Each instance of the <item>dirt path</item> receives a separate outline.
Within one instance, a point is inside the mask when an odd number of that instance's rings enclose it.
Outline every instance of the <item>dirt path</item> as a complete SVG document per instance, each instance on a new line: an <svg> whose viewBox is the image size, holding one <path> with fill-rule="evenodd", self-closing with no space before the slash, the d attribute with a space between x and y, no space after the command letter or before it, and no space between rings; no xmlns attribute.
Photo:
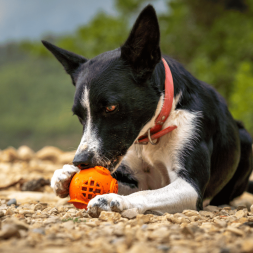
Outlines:
<svg viewBox="0 0 253 253"><path fill-rule="evenodd" d="M87 253L92 252L144 253L155 252L180 252L184 253L193 252L210 252L214 253L241 252L253 253L253 195L246 193L228 206L222 207L209 206L203 211L186 210L182 213L173 214L166 214L162 216L137 214L135 209L128 213L102 212L99 218L91 218L85 211L77 209L67 203L67 199L61 199L56 197L48 185L42 186L35 191L19 191L25 184L20 182L15 185L0 191L0 252L16 253L43 252L48 253L55 252L83 252ZM65 153L59 150L52 148L36 154L27 148L16 151L12 149L0 152L0 172L1 178L0 187L4 187L23 178L24 181L42 178L50 179L55 169L61 168L63 164L72 162L73 152ZM12 204L8 201L15 198L17 203Z"/></svg>

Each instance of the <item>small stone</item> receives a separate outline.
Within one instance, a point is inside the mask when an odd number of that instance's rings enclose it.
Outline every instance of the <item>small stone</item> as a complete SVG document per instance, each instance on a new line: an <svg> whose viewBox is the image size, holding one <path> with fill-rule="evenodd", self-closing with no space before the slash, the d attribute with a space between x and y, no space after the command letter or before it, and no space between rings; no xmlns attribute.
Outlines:
<svg viewBox="0 0 253 253"><path fill-rule="evenodd" d="M164 253L169 251L170 247L166 245L161 245L163 244L157 246L158 251L159 250L163 252L164 252Z"/></svg>
<svg viewBox="0 0 253 253"><path fill-rule="evenodd" d="M156 252L146 244L144 243L137 243L133 245L127 253L138 253L143 252L147 253Z"/></svg>
<svg viewBox="0 0 253 253"><path fill-rule="evenodd" d="M2 228L2 231L0 231L0 239L8 239L12 237L20 238L21 236L16 225L14 224L4 224Z"/></svg>
<svg viewBox="0 0 253 253"><path fill-rule="evenodd" d="M72 217L70 213L65 213L63 217L61 218L62 220L63 221L71 218Z"/></svg>
<svg viewBox="0 0 253 253"><path fill-rule="evenodd" d="M8 208L6 204L2 204L0 207L0 210L7 210L7 208Z"/></svg>
<svg viewBox="0 0 253 253"><path fill-rule="evenodd" d="M94 227L98 226L97 225L95 222L86 222L85 225L86 225L93 228Z"/></svg>
<svg viewBox="0 0 253 253"><path fill-rule="evenodd" d="M16 205L17 203L16 199L14 198L12 199L11 199L7 202L7 206L9 206L13 204Z"/></svg>
<svg viewBox="0 0 253 253"><path fill-rule="evenodd" d="M1 209L0 212L0 217L3 217L5 214Z"/></svg>
<svg viewBox="0 0 253 253"><path fill-rule="evenodd" d="M151 218L152 218L153 215L151 214L145 214L147 215L142 214L138 214L136 217L136 220L139 225L145 224L149 223Z"/></svg>
<svg viewBox="0 0 253 253"><path fill-rule="evenodd" d="M253 251L253 242L252 238L250 238L245 240L244 240L241 245L241 252L248 253L252 253Z"/></svg>
<svg viewBox="0 0 253 253"><path fill-rule="evenodd" d="M18 155L16 149L12 148L14 147L9 147L11 148L8 148L4 150L1 152L1 156L0 158L2 162L13 162L18 159Z"/></svg>
<svg viewBox="0 0 253 253"><path fill-rule="evenodd" d="M73 213L74 214L78 211L76 209L72 208L68 210L68 213Z"/></svg>
<svg viewBox="0 0 253 253"><path fill-rule="evenodd" d="M244 210L240 210L236 212L235 215L238 219L239 219L246 216L246 214Z"/></svg>
<svg viewBox="0 0 253 253"><path fill-rule="evenodd" d="M6 215L13 215L14 213L14 211L13 210L9 208L8 210L7 208Z"/></svg>
<svg viewBox="0 0 253 253"><path fill-rule="evenodd" d="M214 219L214 222L217 226L222 228L227 226L227 222L223 220L218 219Z"/></svg>
<svg viewBox="0 0 253 253"><path fill-rule="evenodd" d="M117 236L123 236L124 235L124 231L125 227L123 223L119 223L114 227L113 234L115 234Z"/></svg>
<svg viewBox="0 0 253 253"><path fill-rule="evenodd" d="M212 212L206 211L199 211L199 214L203 216L213 218L215 216Z"/></svg>
<svg viewBox="0 0 253 253"><path fill-rule="evenodd" d="M65 222L61 224L62 227L68 230L73 230L74 226L74 224L72 220Z"/></svg>
<svg viewBox="0 0 253 253"><path fill-rule="evenodd" d="M121 214L121 216L125 218L132 219L136 217L139 213L138 214L138 209L136 208L132 208L134 209L130 209L124 210Z"/></svg>
<svg viewBox="0 0 253 253"><path fill-rule="evenodd" d="M18 150L17 151L18 156L21 160L28 161L32 159L34 155L34 154L33 150L26 146L20 146Z"/></svg>
<svg viewBox="0 0 253 253"><path fill-rule="evenodd" d="M220 211L220 215L223 216L228 216L229 214L228 215L228 210L221 209L223 210Z"/></svg>
<svg viewBox="0 0 253 253"><path fill-rule="evenodd" d="M102 211L99 217L100 220L105 221L110 221L114 222L118 221L121 217L121 215L119 213L115 212L110 212Z"/></svg>
<svg viewBox="0 0 253 253"><path fill-rule="evenodd" d="M52 208L48 213L48 214L53 215L59 214L58 213L58 212L57 208Z"/></svg>
<svg viewBox="0 0 253 253"><path fill-rule="evenodd" d="M58 223L60 221L59 217L52 217L47 219L42 223L45 225L56 223Z"/></svg>
<svg viewBox="0 0 253 253"><path fill-rule="evenodd" d="M49 216L49 214L35 214L31 216L34 218L48 218Z"/></svg>
<svg viewBox="0 0 253 253"><path fill-rule="evenodd" d="M243 217L239 219L235 222L242 223L248 222L248 218Z"/></svg>
<svg viewBox="0 0 253 253"><path fill-rule="evenodd" d="M202 218L199 216L192 216L187 218L192 222L194 222L199 220Z"/></svg>
<svg viewBox="0 0 253 253"><path fill-rule="evenodd" d="M190 237L194 238L194 235L190 228L186 227L184 227L181 229L181 233L187 236L189 235Z"/></svg>
<svg viewBox="0 0 253 253"><path fill-rule="evenodd" d="M204 211L217 212L219 212L219 208L217 206L209 205L205 207L204 206Z"/></svg>
<svg viewBox="0 0 253 253"><path fill-rule="evenodd" d="M185 218L183 217L178 217L180 216L175 217L171 214L167 214L166 216L167 220L173 223L178 224L186 223L190 223L190 219L189 219L190 217Z"/></svg>
<svg viewBox="0 0 253 253"><path fill-rule="evenodd" d="M34 233L36 233L40 234L45 235L45 229L43 228L36 228L32 229L33 234Z"/></svg>
<svg viewBox="0 0 253 253"><path fill-rule="evenodd" d="M20 211L19 209L19 214L22 214L26 216L27 214L31 214L31 215L35 213L33 210L27 210L21 209Z"/></svg>
<svg viewBox="0 0 253 253"><path fill-rule="evenodd" d="M53 162L57 162L59 158L59 157L63 152L59 149L55 147L49 146L47 146L43 148L36 153L36 157L41 160L49 160Z"/></svg>
<svg viewBox="0 0 253 253"><path fill-rule="evenodd" d="M227 231L229 231L235 234L240 236L244 236L244 232L241 230L237 228L230 226L228 226L227 229Z"/></svg>
<svg viewBox="0 0 253 253"><path fill-rule="evenodd" d="M253 222L246 222L241 225L243 225L248 226L252 228L253 228Z"/></svg>
<svg viewBox="0 0 253 253"><path fill-rule="evenodd" d="M60 207L61 207L65 208L66 206L65 205L69 204L68 201L69 201L69 197L62 199L58 200L58 201L55 206L58 208L58 211Z"/></svg>
<svg viewBox="0 0 253 253"><path fill-rule="evenodd" d="M184 209L183 214L189 217L194 216L199 216L199 212L194 210L185 210Z"/></svg>
<svg viewBox="0 0 253 253"><path fill-rule="evenodd" d="M237 206L237 211L242 210L246 208L247 210L247 207L242 205L238 205L240 206Z"/></svg>
<svg viewBox="0 0 253 253"><path fill-rule="evenodd" d="M34 211L36 211L41 210L41 211L45 209L45 207L46 209L48 204L46 203L39 203L34 206Z"/></svg>

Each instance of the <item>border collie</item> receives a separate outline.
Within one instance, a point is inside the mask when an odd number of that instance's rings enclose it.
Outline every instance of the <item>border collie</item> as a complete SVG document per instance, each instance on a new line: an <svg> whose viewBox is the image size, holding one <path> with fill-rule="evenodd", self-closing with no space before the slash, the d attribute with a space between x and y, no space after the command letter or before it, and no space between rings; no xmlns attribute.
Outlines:
<svg viewBox="0 0 253 253"><path fill-rule="evenodd" d="M246 190L253 192L252 188L253 184L249 180L252 169L252 139L241 123L233 119L222 96L211 86L195 78L179 63L170 57L161 54L159 43L160 38L159 25L154 8L149 4L139 15L125 43L119 48L101 54L92 59L87 59L81 56L60 48L46 41L42 41L44 45L59 61L70 76L76 89L72 111L78 118L83 127L83 134L72 165L64 165L62 169L56 170L51 181L51 185L57 195L64 198L68 195L68 188L73 175L81 170L99 165L108 168L113 176L118 180L119 188L118 194L111 193L97 196L88 203L88 210L91 216L96 217L103 210L120 212L128 209L137 208L139 213L146 213L150 212L158 214L181 212L186 209L200 210L207 204L218 205L227 204ZM157 120L162 113L163 122ZM165 135L163 131L171 128Z"/></svg>

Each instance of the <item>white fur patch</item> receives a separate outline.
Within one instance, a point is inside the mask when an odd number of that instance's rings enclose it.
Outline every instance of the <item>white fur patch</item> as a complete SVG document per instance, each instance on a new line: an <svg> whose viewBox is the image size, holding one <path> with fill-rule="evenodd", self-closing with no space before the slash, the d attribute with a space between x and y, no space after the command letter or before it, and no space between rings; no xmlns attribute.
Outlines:
<svg viewBox="0 0 253 253"><path fill-rule="evenodd" d="M177 178L174 182L162 188L154 190L136 192L125 197L126 201L130 203L130 208L134 208L134 207L138 208L140 213L143 213L147 211L155 211L161 214L165 212L172 213L182 212L183 210L188 209L196 210L196 206L198 195L194 188L187 182L181 178Z"/></svg>
<svg viewBox="0 0 253 253"><path fill-rule="evenodd" d="M160 138L160 142L156 145L151 145L150 143L147 145L133 144L130 149L131 150L133 149L137 154L137 156L150 165L154 166L157 162L162 163L167 167L168 173L173 170L173 171L177 171L181 169L184 169L181 160L182 156L179 156L184 148L187 147L191 149L193 144L199 137L198 130L199 132L199 119L202 115L201 112L191 112L187 110L175 110L177 103L179 103L181 94L179 94L173 101L172 109L170 115L164 124L162 128L163 129L169 126L176 125L177 127L176 129ZM154 121L158 115L160 111L156 109L156 114L144 127L140 135L142 135L144 131L148 129L154 125ZM157 108L161 108L162 104L161 100L164 98L162 96L159 102ZM170 181L173 182L173 176L171 176Z"/></svg>
<svg viewBox="0 0 253 253"><path fill-rule="evenodd" d="M99 209L109 211L113 210L115 204L117 203L117 210L122 211L128 209L137 208L139 213L144 213L147 211L153 211L162 214L166 212L170 213L174 213L181 212L186 209L196 210L196 205L198 196L195 190L191 185L181 178L177 178L174 182L160 189L155 190L141 191L131 194L127 196L120 196L112 193L110 194L106 194L101 196L97 196L88 203L88 208L96 207Z"/></svg>
<svg viewBox="0 0 253 253"><path fill-rule="evenodd" d="M59 169L55 171L53 176L51 180L51 186L56 194L57 195L61 197L65 197L68 196L68 187L71 180L74 174L80 171L80 169L79 168L72 165L64 165L62 169Z"/></svg>
<svg viewBox="0 0 253 253"><path fill-rule="evenodd" d="M191 149L193 144L199 137L198 133L199 129L199 119L202 115L201 112L193 112L186 110L175 110L176 106L180 101L181 93L173 101L172 109L170 115L163 126L163 129L169 126L176 125L177 129L161 137L160 142L156 145L146 145L134 144L131 146L123 160L123 163L129 166L133 172L139 183L138 192L132 194L127 196L127 201L131 203L131 208L138 207L143 212L150 210L161 212L181 212L185 209L196 209L198 195L193 186L178 176L177 171L187 169L183 167L182 152L185 147ZM137 138L145 133L149 128L153 126L156 118L160 112L163 102L163 95L159 101L154 117L144 126ZM126 189L119 189L119 194L127 194ZM190 155L185 153L185 156ZM131 193L131 188L128 193Z"/></svg>
<svg viewBox="0 0 253 253"><path fill-rule="evenodd" d="M85 150L93 151L95 156L98 152L100 146L100 142L97 136L97 133L95 128L93 124L92 126L92 121L89 96L89 91L87 87L86 86L83 92L83 96L81 102L82 106L87 110L87 115L85 124L84 131L81 141L78 148L76 152L76 154L81 153Z"/></svg>

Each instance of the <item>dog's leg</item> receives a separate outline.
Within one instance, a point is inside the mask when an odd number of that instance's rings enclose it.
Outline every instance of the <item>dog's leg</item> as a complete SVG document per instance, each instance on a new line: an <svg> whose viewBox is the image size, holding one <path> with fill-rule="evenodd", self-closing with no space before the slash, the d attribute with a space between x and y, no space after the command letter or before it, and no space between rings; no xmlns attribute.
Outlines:
<svg viewBox="0 0 253 253"><path fill-rule="evenodd" d="M51 186L53 189L56 195L62 198L64 198L68 196L69 194L69 185L71 181L71 180L76 173L80 171L80 169L79 168L72 165L64 165L62 169L59 169L55 171L53 176L51 180Z"/></svg>
<svg viewBox="0 0 253 253"><path fill-rule="evenodd" d="M90 215L95 216L99 215L100 211L104 210L111 211L122 211L127 209L136 208L138 209L139 213L144 213L147 211L154 211L161 214L165 212L174 213L181 212L185 209L191 209L196 210L197 204L198 195L195 189L187 182L182 178L178 177L177 179L167 186L156 190L150 190L142 191L131 194L127 196L122 196L115 194L108 194L100 196L97 196L89 202L88 206Z"/></svg>
<svg viewBox="0 0 253 253"><path fill-rule="evenodd" d="M200 141L194 144L198 147L193 149L189 146L186 155L181 159L181 163L176 162L167 168L170 180L169 184L158 189L146 190L151 188L140 188L140 191L126 196L122 196L115 194L106 194L101 196L97 196L89 202L88 207L90 215L97 216L103 210L119 211L120 212L127 209L137 208L140 213L144 213L147 211L152 211L161 214L167 212L172 213L181 212L186 209L198 210L203 208L203 195L205 188L210 176L210 144L204 141ZM161 157L166 157L165 155Z"/></svg>

